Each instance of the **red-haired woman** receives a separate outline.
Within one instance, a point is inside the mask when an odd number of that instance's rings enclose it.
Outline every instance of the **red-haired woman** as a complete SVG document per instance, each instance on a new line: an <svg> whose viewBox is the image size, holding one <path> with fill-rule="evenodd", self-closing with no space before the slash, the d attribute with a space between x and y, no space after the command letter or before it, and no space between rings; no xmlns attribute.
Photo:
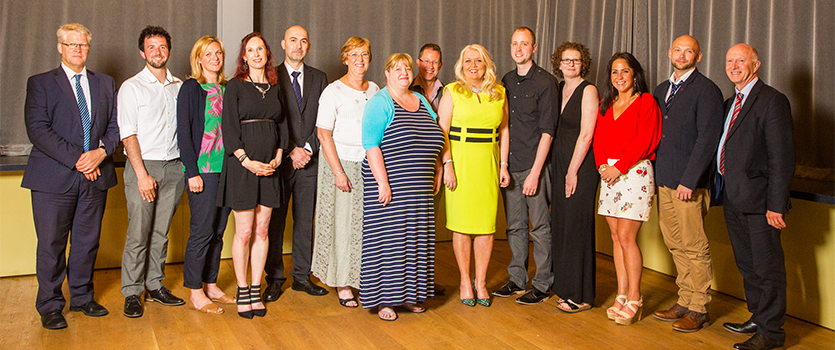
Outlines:
<svg viewBox="0 0 835 350"><path fill-rule="evenodd" d="M246 318L266 315L266 310L260 296L260 283L268 251L268 230L272 208L281 206L282 182L277 170L282 158L283 150L288 147L288 126L282 112L281 95L270 47L260 33L247 34L242 40L234 78L228 81L224 99L223 118L223 140L227 158L223 165L217 206L232 208L236 224L232 253L238 289L237 294L237 310L240 316ZM251 263L251 287L247 282L247 269ZM254 239L250 247L250 240L254 232Z"/></svg>

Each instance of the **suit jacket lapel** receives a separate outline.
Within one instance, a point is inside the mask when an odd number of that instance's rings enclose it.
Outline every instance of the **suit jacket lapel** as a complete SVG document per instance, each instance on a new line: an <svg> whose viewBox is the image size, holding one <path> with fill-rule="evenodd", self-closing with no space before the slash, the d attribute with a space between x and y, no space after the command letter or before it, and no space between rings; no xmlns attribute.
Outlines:
<svg viewBox="0 0 835 350"><path fill-rule="evenodd" d="M306 106L311 87L313 83L313 71L306 65L304 65L304 82L302 90L303 90L302 97L302 106L300 109L300 115L303 112Z"/></svg>
<svg viewBox="0 0 835 350"><path fill-rule="evenodd" d="M89 111L92 124L95 124L96 118L96 114L97 108L95 108L98 104L100 97L101 91L98 77L92 72L88 68L87 73L88 81L90 92L90 106L88 106L88 111Z"/></svg>
<svg viewBox="0 0 835 350"><path fill-rule="evenodd" d="M755 84L751 90L749 96L745 100L744 104L741 109L738 115L736 120L728 133L726 139L731 137L734 133L739 127L741 123L751 109L755 102L758 96L763 84L761 80L758 80ZM732 97L731 108L733 108L735 97Z"/></svg>
<svg viewBox="0 0 835 350"><path fill-rule="evenodd" d="M688 88L690 84L692 84L695 80L697 75L700 74L696 67L693 72L683 83L674 96L670 102L671 108L681 96L683 91ZM669 89L671 83L667 79L667 89Z"/></svg>
<svg viewBox="0 0 835 350"><path fill-rule="evenodd" d="M75 92L62 68L60 66L54 71L55 75L56 83L59 85L64 94L64 98L66 99L74 105L77 106L77 101L75 97ZM76 117L80 125L80 113L77 107L75 108L69 108L73 111L70 112Z"/></svg>

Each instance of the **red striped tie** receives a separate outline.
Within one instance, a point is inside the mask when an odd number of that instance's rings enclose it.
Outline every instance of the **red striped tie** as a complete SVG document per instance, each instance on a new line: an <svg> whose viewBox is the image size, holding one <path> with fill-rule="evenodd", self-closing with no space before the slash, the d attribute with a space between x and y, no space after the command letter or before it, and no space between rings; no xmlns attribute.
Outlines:
<svg viewBox="0 0 835 350"><path fill-rule="evenodd" d="M726 137L721 150L720 156L720 160L719 173L724 176L725 174L725 147L727 142L727 138L730 131L740 111L743 97L743 93L737 93L734 108L728 128L726 132Z"/></svg>

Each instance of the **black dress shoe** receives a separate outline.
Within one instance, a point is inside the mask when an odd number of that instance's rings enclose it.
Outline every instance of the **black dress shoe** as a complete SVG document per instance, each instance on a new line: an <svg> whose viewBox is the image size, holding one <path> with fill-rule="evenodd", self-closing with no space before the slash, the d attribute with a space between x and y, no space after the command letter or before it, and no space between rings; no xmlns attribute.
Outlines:
<svg viewBox="0 0 835 350"><path fill-rule="evenodd" d="M745 350L768 350L783 347L784 342L767 337L760 334L756 334L744 342L734 344L734 349Z"/></svg>
<svg viewBox="0 0 835 350"><path fill-rule="evenodd" d="M46 329L54 330L66 328L67 324L65 319L62 314L62 310L53 310L41 316L42 326Z"/></svg>
<svg viewBox="0 0 835 350"><path fill-rule="evenodd" d="M124 310L123 312L124 316L131 318L137 318L142 316L144 311L143 312L143 307L141 303L139 295L133 295L129 296L125 299Z"/></svg>
<svg viewBox="0 0 835 350"><path fill-rule="evenodd" d="M749 320L743 323L733 323L727 322L722 325L727 330L736 333L745 334L749 334L756 333L758 327L753 321Z"/></svg>
<svg viewBox="0 0 835 350"><path fill-rule="evenodd" d="M263 302L272 302L277 301L282 292L281 288L283 284L279 283L268 283L268 284L262 295Z"/></svg>
<svg viewBox="0 0 835 350"><path fill-rule="evenodd" d="M312 283L310 280L294 280L292 284L292 289L296 291L303 291L311 295L316 296L320 296L328 294L328 291L324 288Z"/></svg>
<svg viewBox="0 0 835 350"><path fill-rule="evenodd" d="M163 286L160 289L152 291L148 291L148 296L146 299L147 302L158 302L164 305L169 306L177 306L185 304L184 300L173 295L168 289Z"/></svg>
<svg viewBox="0 0 835 350"><path fill-rule="evenodd" d="M107 309L95 301L90 301L81 306L70 306L70 311L78 312L79 311L83 312L84 315L94 317L98 317L106 315L109 313Z"/></svg>

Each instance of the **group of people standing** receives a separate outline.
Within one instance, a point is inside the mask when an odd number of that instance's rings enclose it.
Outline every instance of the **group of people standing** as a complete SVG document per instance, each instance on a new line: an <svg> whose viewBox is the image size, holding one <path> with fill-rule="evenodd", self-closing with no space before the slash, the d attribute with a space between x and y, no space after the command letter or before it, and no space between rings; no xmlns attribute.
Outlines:
<svg viewBox="0 0 835 350"><path fill-rule="evenodd" d="M269 43L257 32L242 39L232 79L224 76L224 45L214 36L201 37L190 52L191 77L183 82L166 69L172 43L166 30L148 25L137 42L146 67L116 90L113 78L85 69L92 36L88 29L74 22L57 30L61 67L29 78L25 120L33 148L22 185L31 189L38 243L38 308L45 329L64 329L62 283L67 273L72 300L70 310L101 317L109 312L93 299L92 276L107 190L117 184L111 156L121 139L127 158L124 175L129 223L121 270L125 317L143 316L142 298L167 305L185 304L163 285L168 228L183 191L187 187L191 220L183 273L188 306L205 314L223 314L222 304L236 305L240 317L265 316L264 302L277 301L285 282L282 249L288 205L293 199L293 290L324 296L329 291L311 282L310 273L337 291L340 306L377 308L380 320L397 320L396 306L417 313L427 310L421 303L444 290L434 283L435 196L443 187L447 219L460 276L460 301L466 306L490 306L493 298L525 293L515 300L522 305L538 304L556 293L558 308L570 314L591 309L595 302L595 210L606 218L613 238L618 287L614 305L606 310L608 317L625 326L640 319L643 302L640 289L642 258L636 237L642 223L650 219L653 196L657 195L660 227L678 270L679 301L668 310L655 312L655 318L673 322L672 329L691 333L708 325L707 305L712 278L709 249L702 222L709 206L721 200L752 317L747 323L725 323L730 331L756 334L735 349L768 349L782 345L785 337L785 272L779 238L788 206L788 184L795 168L791 116L787 98L756 78L760 63L754 48L742 43L729 49L725 68L738 93L723 104L720 89L694 67L701 57L698 41L687 35L677 38L668 52L675 73L651 94L641 65L631 53L618 52L608 61L603 85L598 88L584 79L593 66L587 47L566 41L552 54L553 75L532 61L537 48L534 31L522 26L512 33L510 49L516 67L499 81L491 55L479 44L464 46L454 66L456 81L445 86L437 77L443 64L440 46L426 43L415 61L408 54L394 53L386 59L384 88L364 78L372 57L369 40L351 36L339 52L347 73L329 84L325 74L303 62L311 46L307 31L298 25L288 28L282 41L285 62L276 65ZM486 285L500 192L503 198L512 255L506 283L490 293ZM216 285L223 239L230 211L236 219L232 252L237 288L234 299ZM528 279L529 239L533 239L534 278ZM64 256L69 231L73 231L69 262Z"/></svg>

